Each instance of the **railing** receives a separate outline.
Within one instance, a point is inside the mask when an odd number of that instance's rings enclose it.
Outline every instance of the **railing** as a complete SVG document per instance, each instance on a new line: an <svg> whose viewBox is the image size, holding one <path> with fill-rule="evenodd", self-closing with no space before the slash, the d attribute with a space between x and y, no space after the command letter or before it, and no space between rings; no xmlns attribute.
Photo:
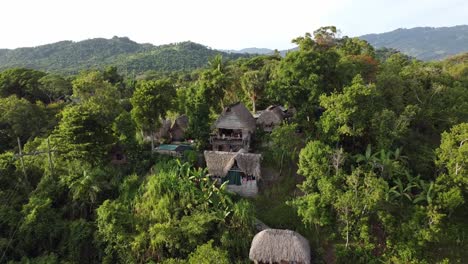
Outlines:
<svg viewBox="0 0 468 264"><path fill-rule="evenodd" d="M239 137L221 137L216 135L210 137L210 143L219 143L236 144L244 144L244 139L243 139Z"/></svg>
<svg viewBox="0 0 468 264"><path fill-rule="evenodd" d="M210 138L214 139L225 140L242 140L242 137L240 136L223 136L216 134L212 134L211 133Z"/></svg>

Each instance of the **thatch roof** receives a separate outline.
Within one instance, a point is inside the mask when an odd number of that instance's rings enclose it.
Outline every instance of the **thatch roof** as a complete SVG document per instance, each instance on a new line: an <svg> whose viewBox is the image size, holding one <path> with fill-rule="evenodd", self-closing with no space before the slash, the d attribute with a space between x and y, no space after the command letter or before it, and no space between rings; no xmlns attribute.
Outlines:
<svg viewBox="0 0 468 264"><path fill-rule="evenodd" d="M178 117L177 118L174 122L174 123L171 128L171 130L177 129L181 128L184 132L187 128L189 123L189 120L187 116L186 115L182 115Z"/></svg>
<svg viewBox="0 0 468 264"><path fill-rule="evenodd" d="M167 119L161 121L161 127L157 130L155 134L155 138L160 139L164 138L168 138L170 135L169 130L170 132L171 124L172 124L171 120Z"/></svg>
<svg viewBox="0 0 468 264"><path fill-rule="evenodd" d="M256 123L254 118L250 112L245 106L245 105L241 103L237 103L232 105L225 107L222 113L214 124L214 128L229 129L240 129L247 130L251 132L254 132L256 128Z"/></svg>
<svg viewBox="0 0 468 264"><path fill-rule="evenodd" d="M279 106L270 106L260 114L256 122L258 126L259 125L279 125L284 119L284 113Z"/></svg>
<svg viewBox="0 0 468 264"><path fill-rule="evenodd" d="M180 141L184 139L185 137L185 133L188 127L189 121L188 117L185 115L180 115L174 122L174 123L170 129L170 132L173 140L176 141Z"/></svg>
<svg viewBox="0 0 468 264"><path fill-rule="evenodd" d="M311 261L309 242L301 235L291 230L271 229L266 229L256 234L252 241L251 248L250 247L249 257L252 261L256 261L264 263L281 263L282 261L307 264Z"/></svg>
<svg viewBox="0 0 468 264"><path fill-rule="evenodd" d="M245 153L244 151L234 152L212 151L205 151L204 154L209 174L222 177L226 176L228 172L234 164L235 161L240 170L248 175L252 175L256 177L261 177L261 169L260 165L261 159L261 154Z"/></svg>

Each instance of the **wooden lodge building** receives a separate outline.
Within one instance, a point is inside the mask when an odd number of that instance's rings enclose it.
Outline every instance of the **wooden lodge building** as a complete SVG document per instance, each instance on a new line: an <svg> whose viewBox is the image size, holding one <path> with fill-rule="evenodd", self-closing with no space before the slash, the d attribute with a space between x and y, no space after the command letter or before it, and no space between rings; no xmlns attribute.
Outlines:
<svg viewBox="0 0 468 264"><path fill-rule="evenodd" d="M237 152L211 151L205 151L204 155L208 171L212 178L217 180L221 183L228 181L227 189L240 195L247 197L255 196L258 192L258 182L261 178L261 154L247 153L243 150Z"/></svg>
<svg viewBox="0 0 468 264"><path fill-rule="evenodd" d="M188 127L189 121L188 117L185 115L180 115L174 122L174 123L170 129L170 133L172 141L179 142L186 140L185 133Z"/></svg>
<svg viewBox="0 0 468 264"><path fill-rule="evenodd" d="M265 132L271 133L275 128L280 126L283 122L289 122L296 113L296 109L291 107L292 108L285 108L279 105L272 105L263 110L259 111L254 114L254 118L256 119L256 123L257 127Z"/></svg>
<svg viewBox="0 0 468 264"><path fill-rule="evenodd" d="M266 132L272 132L273 129L281 125L284 120L286 115L279 105L277 106L273 105L264 110L260 112L256 121L257 126L262 129Z"/></svg>
<svg viewBox="0 0 468 264"><path fill-rule="evenodd" d="M248 109L241 103L237 103L232 105L225 107L222 113L214 124L213 128L215 131L210 137L210 142L214 151L236 152L242 149L249 151L252 137L256 129L256 121Z"/></svg>

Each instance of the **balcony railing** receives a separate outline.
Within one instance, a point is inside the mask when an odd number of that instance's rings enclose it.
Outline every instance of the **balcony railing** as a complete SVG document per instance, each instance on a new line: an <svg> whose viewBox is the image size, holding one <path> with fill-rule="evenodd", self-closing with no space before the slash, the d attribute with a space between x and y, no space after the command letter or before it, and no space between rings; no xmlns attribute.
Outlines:
<svg viewBox="0 0 468 264"><path fill-rule="evenodd" d="M224 143L234 145L240 145L244 144L244 140L240 137L236 137L224 136L224 137L216 135L211 135L210 138L210 143Z"/></svg>

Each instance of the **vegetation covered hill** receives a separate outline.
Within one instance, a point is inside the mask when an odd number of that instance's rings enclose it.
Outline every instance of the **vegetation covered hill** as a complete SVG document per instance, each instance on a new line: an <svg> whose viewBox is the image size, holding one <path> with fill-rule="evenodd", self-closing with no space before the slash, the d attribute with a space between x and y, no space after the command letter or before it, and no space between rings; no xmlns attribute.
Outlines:
<svg viewBox="0 0 468 264"><path fill-rule="evenodd" d="M132 72L141 73L149 70L164 71L188 71L205 66L210 58L215 56L221 54L227 58L238 58L246 55L224 53L193 42L186 42L157 46L149 44L139 44L125 37L115 37L111 39L98 38L86 40L78 42L64 41L31 48L20 48L12 50L0 49L0 69L4 69L14 67L24 67L39 70L58 73L71 74L87 69L102 69L108 65L116 65L121 72Z"/></svg>
<svg viewBox="0 0 468 264"><path fill-rule="evenodd" d="M453 55L468 51L468 25L459 25L461 26L435 28L431 27L419 27L408 29L398 29L390 32L378 34L370 34L361 36L360 38L367 41L376 48L393 48L399 50L405 54L425 61L434 60L439 60L447 57Z"/></svg>

